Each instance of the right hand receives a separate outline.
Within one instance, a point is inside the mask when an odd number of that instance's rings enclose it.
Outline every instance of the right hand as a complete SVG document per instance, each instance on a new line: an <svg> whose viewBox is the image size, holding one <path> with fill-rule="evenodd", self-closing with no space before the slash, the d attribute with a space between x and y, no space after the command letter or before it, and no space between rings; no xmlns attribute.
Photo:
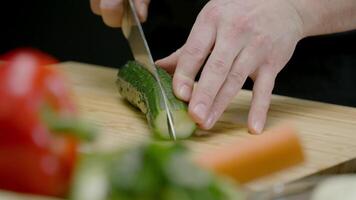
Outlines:
<svg viewBox="0 0 356 200"><path fill-rule="evenodd" d="M121 27L123 14L124 12L124 0L90 0L90 5L93 12L98 15L101 15L105 24L111 27ZM147 21L146 20L148 11L148 7L150 0L133 0L137 11L138 16L141 22Z"/></svg>
<svg viewBox="0 0 356 200"><path fill-rule="evenodd" d="M189 112L194 120L204 129L211 129L242 87L248 76L254 81L253 92L248 120L249 132L257 134L262 133L266 121L275 81L277 75L290 59L299 40L304 37L304 24L296 7L290 2L300 2L293 0L210 0L199 14L190 34L186 42L181 49L164 59L158 61L155 63L170 72L174 72L173 83L173 88L177 97L189 103ZM201 68L203 68L199 81L195 85L195 78Z"/></svg>

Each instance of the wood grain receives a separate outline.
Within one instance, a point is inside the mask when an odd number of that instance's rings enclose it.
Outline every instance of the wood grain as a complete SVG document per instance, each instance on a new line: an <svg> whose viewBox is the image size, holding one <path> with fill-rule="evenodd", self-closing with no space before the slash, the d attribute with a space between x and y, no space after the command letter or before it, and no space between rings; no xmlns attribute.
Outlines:
<svg viewBox="0 0 356 200"><path fill-rule="evenodd" d="M251 187L264 187L275 183L288 182L346 162L356 157L356 109L352 108L274 95L273 97L267 125L267 129L284 121L290 121L298 127L307 158L306 162L302 165L289 170L250 184ZM78 63L69 62L59 65L65 71L74 87L74 92L81 110L83 117L97 126L101 129L101 135L94 145L95 150L105 150L133 145L150 139L150 133L144 117L140 112L129 105L119 96L115 83L117 70L92 66ZM218 148L228 143L233 138L239 137L243 140L251 136L247 133L246 123L251 95L250 91L242 91L229 107L215 127L210 131L198 131L197 135L207 135L203 137L196 137L187 142L194 153L203 153L208 149Z"/></svg>
<svg viewBox="0 0 356 200"><path fill-rule="evenodd" d="M347 107L273 95L272 102L267 123L267 129L285 121L292 122L298 128L303 147L307 158L304 164L278 173L250 183L246 186L254 189L268 187L278 183L287 183L308 176L312 175L324 170L345 164L356 158L356 108ZM144 117L138 110L134 109L121 98L115 85L117 70L85 64L72 62L66 62L57 66L69 77L69 82L73 87L73 92L83 118L100 129L100 135L97 141L90 146L90 150L105 151L135 145L151 139L149 130ZM217 149L226 144L233 138L238 138L242 141L251 137L247 132L246 124L249 105L251 98L251 91L241 91L234 100L215 127L209 131L198 130L197 134L206 136L195 137L185 143L191 148L193 154L201 154L210 149Z"/></svg>

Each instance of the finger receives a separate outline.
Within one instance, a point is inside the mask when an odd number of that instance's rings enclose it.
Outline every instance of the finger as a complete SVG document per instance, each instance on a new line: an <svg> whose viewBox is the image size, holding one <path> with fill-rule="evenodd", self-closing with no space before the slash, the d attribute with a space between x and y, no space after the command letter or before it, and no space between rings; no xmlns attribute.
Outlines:
<svg viewBox="0 0 356 200"><path fill-rule="evenodd" d="M263 71L259 71L253 88L253 95L250 109L248 119L248 126L250 133L255 134L259 134L263 131L265 124L270 103L275 80L276 76L273 72L265 70Z"/></svg>
<svg viewBox="0 0 356 200"><path fill-rule="evenodd" d="M211 50L215 40L216 34L216 28L209 22L204 21L198 19L194 25L186 43L182 48L182 52L178 59L176 68L173 80L173 85L174 91L176 96L181 99L187 101L190 99L194 83L195 78L196 76Z"/></svg>
<svg viewBox="0 0 356 200"><path fill-rule="evenodd" d="M173 74L177 65L177 62L180 55L180 49L179 49L167 57L156 61L155 64L165 69L168 73Z"/></svg>
<svg viewBox="0 0 356 200"><path fill-rule="evenodd" d="M135 0L135 7L137 11L137 13L141 22L145 22L147 18L148 11L148 7L150 0Z"/></svg>
<svg viewBox="0 0 356 200"><path fill-rule="evenodd" d="M100 0L90 0L90 5L91 9L94 14L101 15L100 4Z"/></svg>
<svg viewBox="0 0 356 200"><path fill-rule="evenodd" d="M203 70L198 83L194 92L193 92L191 100L189 104L189 109L190 113L194 120L200 124L204 124L208 113L212 105L214 100L225 80L238 53L242 49L242 45L246 42L243 40L238 40L235 38L228 39L226 36L227 34L223 32L225 29L219 29L222 31L218 32L216 43L213 50Z"/></svg>
<svg viewBox="0 0 356 200"><path fill-rule="evenodd" d="M216 122L227 108L229 104L241 89L248 76L258 67L264 62L264 51L253 46L249 46L244 49L241 52L234 62L233 66L217 96L209 113L209 115L206 121L201 127L205 129L209 129L213 127Z"/></svg>
<svg viewBox="0 0 356 200"><path fill-rule="evenodd" d="M103 20L105 24L111 27L120 27L122 22L123 10L124 12L123 4L123 0L101 0L100 7Z"/></svg>
<svg viewBox="0 0 356 200"><path fill-rule="evenodd" d="M202 126L202 128L209 129L213 126L228 106L231 101L234 97L241 89L249 74L253 74L256 70L259 67L265 62L266 56L269 52L268 45L266 45L263 37L259 37L255 38L248 35L243 35L241 36L245 36L249 43L241 52L237 58L234 62L233 66L224 84L217 95L206 121Z"/></svg>

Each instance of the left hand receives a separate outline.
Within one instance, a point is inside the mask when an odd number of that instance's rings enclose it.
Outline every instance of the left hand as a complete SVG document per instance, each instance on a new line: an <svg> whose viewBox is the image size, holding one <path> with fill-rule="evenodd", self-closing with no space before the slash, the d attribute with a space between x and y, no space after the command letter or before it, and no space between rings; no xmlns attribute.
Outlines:
<svg viewBox="0 0 356 200"><path fill-rule="evenodd" d="M174 91L177 97L189 102L189 111L194 120L204 129L209 129L214 125L233 98L242 87L248 76L254 81L253 94L248 120L248 125L250 133L261 133L264 127L276 76L289 60L297 43L303 36L303 23L298 13L289 0L273 0L269 1L257 0L210 0L200 13L185 44L178 50L166 58L160 60L156 63L171 73L175 71L173 82ZM207 62L204 67L199 81L194 88L195 77L207 58Z"/></svg>
<svg viewBox="0 0 356 200"><path fill-rule="evenodd" d="M92 11L96 14L102 16L102 18L105 24L111 27L121 27L124 13L124 0L90 0L90 6ZM133 0L140 21L142 22L146 21L148 13L148 6L150 2L150 0Z"/></svg>

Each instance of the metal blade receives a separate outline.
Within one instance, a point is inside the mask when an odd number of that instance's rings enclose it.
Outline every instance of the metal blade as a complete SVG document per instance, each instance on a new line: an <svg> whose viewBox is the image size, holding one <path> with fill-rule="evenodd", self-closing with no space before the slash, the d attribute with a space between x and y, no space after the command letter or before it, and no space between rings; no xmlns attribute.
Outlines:
<svg viewBox="0 0 356 200"><path fill-rule="evenodd" d="M174 121L168 100L160 79L157 68L154 63L149 47L147 42L135 8L134 4L132 0L126 0L125 3L125 11L123 19L122 28L124 35L128 41L134 57L136 61L142 64L153 75L157 82L159 86L161 93L163 99L164 105L163 105L166 111L167 119L167 125L169 133L171 139L176 140L176 134L174 126Z"/></svg>

